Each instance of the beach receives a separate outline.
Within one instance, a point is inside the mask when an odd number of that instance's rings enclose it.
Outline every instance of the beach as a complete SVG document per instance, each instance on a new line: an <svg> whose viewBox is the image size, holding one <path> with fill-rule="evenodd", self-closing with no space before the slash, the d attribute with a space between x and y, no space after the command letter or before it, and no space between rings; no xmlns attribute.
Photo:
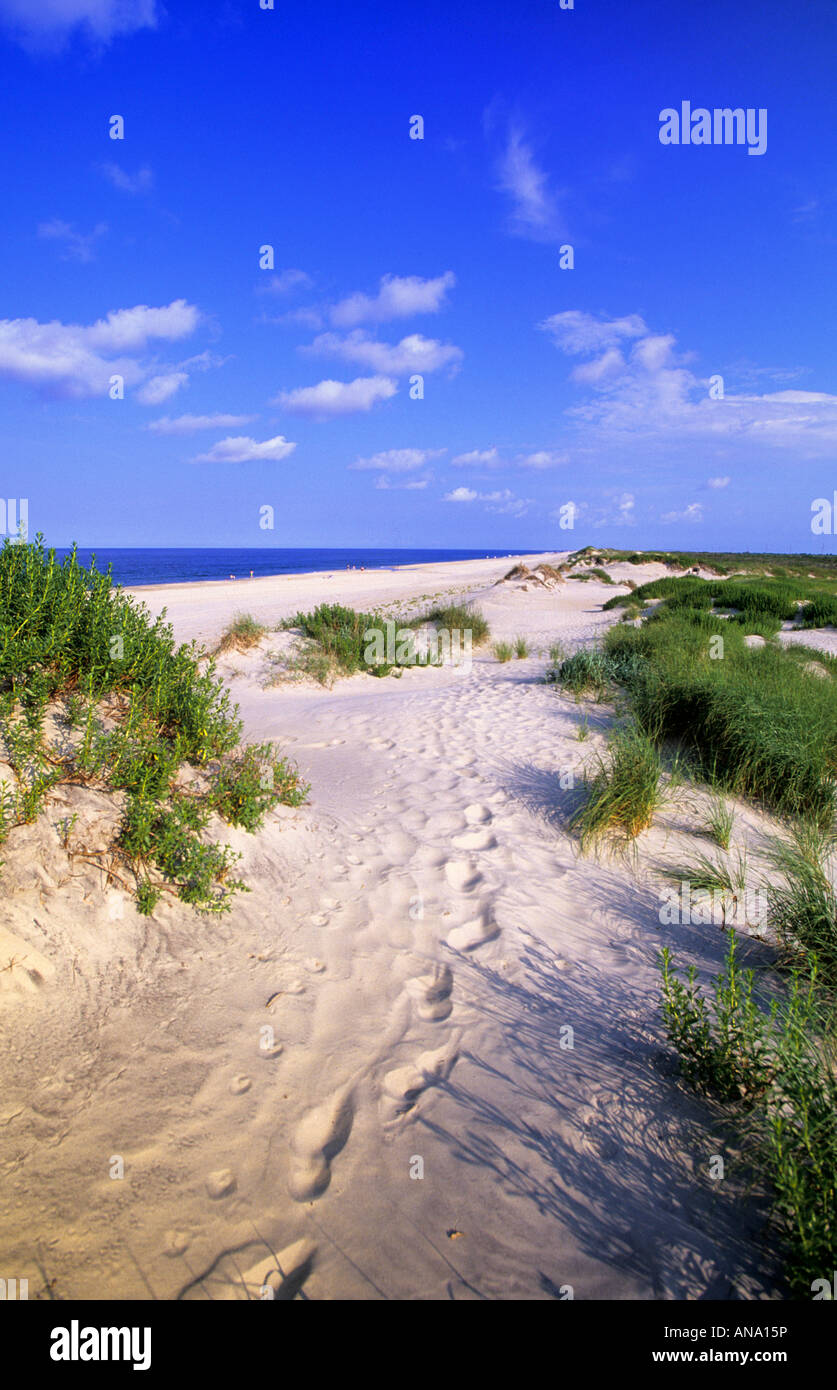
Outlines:
<svg viewBox="0 0 837 1390"><path fill-rule="evenodd" d="M671 799L629 856L582 855L566 824L615 717L611 704L580 703L544 681L552 642L570 652L599 638L620 614L601 610L606 598L666 573L663 564L608 565L612 582L503 580L512 565L561 564L566 552L502 559L137 589L136 597L171 621L177 639L214 645L240 612L270 626L326 601L366 610L419 611L431 601L471 599L490 623L492 641L526 637L531 655L502 664L477 647L470 668L405 669L400 677L269 683L278 632L218 660L251 740L271 740L296 762L311 791L303 807L278 807L256 836L223 826L248 887L225 917L209 919L166 897L150 918L94 864L64 852L57 822L74 813L90 844L103 842L115 819L114 799L84 786L57 786L38 822L13 830L3 850L6 905L0 936L0 1007L6 1052L0 1118L0 1226L7 1265L30 1279L30 1297L206 1300L274 1296L322 1299L758 1299L778 1296L777 1257L759 1244L766 1204L720 1114L679 1084L659 1014L659 953L663 945L715 975L727 945L718 927L661 922L658 868L693 846L702 793ZM771 826L764 812L736 800L739 841L757 855ZM768 946L743 934L742 955L757 970L773 960ZM710 1158L725 1155L725 1180L712 1179Z"/></svg>

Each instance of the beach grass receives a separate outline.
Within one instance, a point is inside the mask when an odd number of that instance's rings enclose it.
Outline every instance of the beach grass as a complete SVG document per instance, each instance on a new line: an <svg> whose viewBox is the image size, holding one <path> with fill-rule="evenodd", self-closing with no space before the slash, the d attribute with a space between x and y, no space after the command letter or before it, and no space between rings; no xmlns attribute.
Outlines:
<svg viewBox="0 0 837 1390"><path fill-rule="evenodd" d="M0 838L6 838L16 825L32 822L42 812L48 792L61 783L88 785L124 794L124 811L116 841L105 849L133 881L139 910L150 913L163 893L170 892L204 912L224 912L244 884L230 875L237 857L230 848L204 839L211 814L255 831L274 804L298 804L308 792L292 765L278 758L270 744L240 749L242 725L211 660L195 644L177 647L163 614L153 622L144 606L125 596L107 572L80 565L75 549L60 562L39 536L33 543L5 543L0 552L0 754L14 771L14 785L0 789ZM187 789L179 783L187 765L198 771ZM253 773L257 764L266 783L256 787Z"/></svg>
<svg viewBox="0 0 837 1390"><path fill-rule="evenodd" d="M678 1054L685 1082L727 1104L747 1132L750 1157L763 1183L772 1195L773 1219L783 1251L788 1284L793 1297L810 1298L817 1279L829 1283L837 1256L837 1055L832 1020L823 1010L816 972L795 973L784 1000L756 998L753 970L743 970L737 960L737 936L730 932L725 965L710 991L700 987L694 966L678 974L668 947L661 952L662 1010L667 1034Z"/></svg>
<svg viewBox="0 0 837 1390"><path fill-rule="evenodd" d="M578 834L583 852L604 836L632 840L651 824L655 813L664 801L664 794L661 785L662 763L659 751L653 741L634 724L617 729L611 738L606 759L599 756L594 775L586 778L588 796L570 820L570 828Z"/></svg>
<svg viewBox="0 0 837 1390"><path fill-rule="evenodd" d="M267 628L249 614L238 614L223 634L217 648L217 653L223 653L230 650L245 651L256 645L267 634Z"/></svg>
<svg viewBox="0 0 837 1390"><path fill-rule="evenodd" d="M419 639L416 629L431 627L438 638L449 637L451 648L469 637L473 646L485 642L490 627L481 612L466 605L451 604L434 607L423 613L399 617L395 615L385 617L377 612L361 612L336 604L324 604L307 613L299 613L283 622L282 628L300 630L307 644L289 665L304 674L312 675L323 684L330 684L339 676L347 677L362 672L379 677L400 673L401 669L410 666L436 666L442 663L440 653Z"/></svg>

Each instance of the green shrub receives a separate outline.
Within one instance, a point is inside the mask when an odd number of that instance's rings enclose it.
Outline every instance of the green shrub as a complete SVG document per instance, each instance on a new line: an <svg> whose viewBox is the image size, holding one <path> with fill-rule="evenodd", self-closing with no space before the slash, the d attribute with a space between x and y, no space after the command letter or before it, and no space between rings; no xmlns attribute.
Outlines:
<svg viewBox="0 0 837 1390"><path fill-rule="evenodd" d="M112 850L134 870L140 911L151 912L165 886L202 911L227 911L233 893L244 886L228 876L233 859L230 847L204 843L202 836L213 808L239 824L256 824L259 813L282 801L297 805L304 791L294 771L286 765L272 792L256 798L245 771L261 750L232 753L239 743L242 726L211 660L202 671L203 652L194 644L176 647L171 628L114 586L111 573L80 566L75 547L60 564L39 535L33 543L5 544L0 551L0 736L18 779L16 790L0 796L0 838L40 813L48 791L60 781L89 782L127 794L121 829ZM59 716L78 737L78 744L48 746L44 734L46 712ZM196 768L202 785L188 797L175 784L183 764ZM231 788L237 785L244 792L236 817Z"/></svg>
<svg viewBox="0 0 837 1390"><path fill-rule="evenodd" d="M669 1039L678 1051L685 1081L750 1114L748 1122L756 1164L773 1191L774 1217L785 1245L788 1280L793 1296L810 1297L814 1279L829 1278L837 1262L837 1052L818 998L816 970L807 977L794 976L785 1002L772 1001L767 1011L760 1008L753 994L753 971L742 971L737 963L735 933L730 933L726 965L714 983L714 1000L709 1000L699 987L693 966L678 980L668 948L661 953L663 1015Z"/></svg>

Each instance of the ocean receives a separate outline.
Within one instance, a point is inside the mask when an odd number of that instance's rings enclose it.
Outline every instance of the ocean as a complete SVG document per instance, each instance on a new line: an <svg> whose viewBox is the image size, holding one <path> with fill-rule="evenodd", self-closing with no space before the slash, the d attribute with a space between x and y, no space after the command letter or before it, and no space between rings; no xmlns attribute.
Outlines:
<svg viewBox="0 0 837 1390"><path fill-rule="evenodd" d="M127 587L212 580L228 580L232 574L238 579L254 576L269 576L320 571L344 570L349 566L368 569L387 569L395 566L457 560L512 557L533 551L397 549L319 549L125 548L103 546L92 549L77 548L80 562L87 567L95 554L97 569L104 570L111 563L115 582ZM70 552L56 546L56 553L60 559Z"/></svg>

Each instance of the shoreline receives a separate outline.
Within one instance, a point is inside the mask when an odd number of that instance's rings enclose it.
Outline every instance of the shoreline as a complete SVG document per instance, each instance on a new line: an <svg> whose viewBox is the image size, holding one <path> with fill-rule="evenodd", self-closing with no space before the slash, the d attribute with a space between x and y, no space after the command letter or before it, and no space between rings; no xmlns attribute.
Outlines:
<svg viewBox="0 0 837 1390"><path fill-rule="evenodd" d="M188 586L223 585L280 579L289 580L312 579L325 575L331 578L357 573L373 574L400 573L406 571L453 565L479 564L512 560L519 561L543 559L569 555L570 551L553 551L515 552L505 555L422 561L391 565L378 565L340 569L333 567L320 570L295 571L220 579L197 579L154 581L144 584L136 583L119 585L125 591L144 590Z"/></svg>
<svg viewBox="0 0 837 1390"><path fill-rule="evenodd" d="M513 564L561 563L571 552L548 551L511 557L423 562L386 569L327 570L276 576L256 576L239 580L202 580L153 585L124 586L122 592L144 603L156 615L164 609L179 641L215 640L243 610L267 626L325 602L365 609L402 602L433 601L451 596L478 598L491 592Z"/></svg>

